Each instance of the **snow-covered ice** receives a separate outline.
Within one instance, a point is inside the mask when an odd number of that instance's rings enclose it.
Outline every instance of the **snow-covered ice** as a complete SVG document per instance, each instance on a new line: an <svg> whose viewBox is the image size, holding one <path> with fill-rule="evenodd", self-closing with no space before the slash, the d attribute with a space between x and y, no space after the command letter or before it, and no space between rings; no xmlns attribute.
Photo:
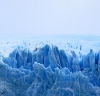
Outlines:
<svg viewBox="0 0 100 96"><path fill-rule="evenodd" d="M0 37L0 67L0 96L100 96L100 50L100 40L99 36L76 36L56 35L46 35L44 36L6 36Z"/></svg>

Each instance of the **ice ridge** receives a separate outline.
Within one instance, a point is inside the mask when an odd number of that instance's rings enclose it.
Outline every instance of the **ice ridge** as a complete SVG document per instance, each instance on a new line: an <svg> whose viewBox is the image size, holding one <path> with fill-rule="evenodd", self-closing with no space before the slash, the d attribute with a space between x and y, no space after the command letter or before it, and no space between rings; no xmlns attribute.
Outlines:
<svg viewBox="0 0 100 96"><path fill-rule="evenodd" d="M28 49L23 49L19 48L15 49L12 53L10 53L8 57L4 57L3 55L0 55L0 96L100 96L100 50L98 53L94 53L92 49L90 51L88 54L82 55L81 55L80 59L74 51L71 52L72 55L67 54L64 50L59 50L57 46L52 46L46 45L42 48L36 48L35 50L31 51Z"/></svg>

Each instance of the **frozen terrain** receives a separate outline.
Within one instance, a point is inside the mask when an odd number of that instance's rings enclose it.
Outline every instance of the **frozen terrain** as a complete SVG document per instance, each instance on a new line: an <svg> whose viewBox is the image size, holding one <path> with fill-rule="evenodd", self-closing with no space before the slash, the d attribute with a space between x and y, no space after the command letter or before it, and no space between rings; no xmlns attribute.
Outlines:
<svg viewBox="0 0 100 96"><path fill-rule="evenodd" d="M76 36L56 35L47 35L43 36L0 36L0 66L0 96L100 96L100 50L100 40L99 36Z"/></svg>
<svg viewBox="0 0 100 96"><path fill-rule="evenodd" d="M59 47L59 49L63 49L65 51L70 54L70 51L73 50L77 53L78 56L79 52L83 53L82 54L86 53L84 54L88 53L91 48L96 52L99 50L100 50L100 36L79 36L75 35L77 36L63 35L43 35L45 34L41 35L23 35L19 36L21 35L14 36L16 35L10 35L8 34L3 36L1 34L0 39L0 45L3 45L1 46L0 47L0 52L1 52L6 56L8 56L10 52L11 52L15 49L20 46L20 47L29 48L30 50L34 50L36 48L42 47L47 44L52 45L54 45Z"/></svg>

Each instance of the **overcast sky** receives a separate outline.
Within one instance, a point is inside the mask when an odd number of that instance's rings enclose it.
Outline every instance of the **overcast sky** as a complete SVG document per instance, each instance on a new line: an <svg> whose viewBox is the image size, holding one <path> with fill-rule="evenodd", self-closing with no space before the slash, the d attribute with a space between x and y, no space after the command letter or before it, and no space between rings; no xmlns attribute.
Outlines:
<svg viewBox="0 0 100 96"><path fill-rule="evenodd" d="M91 34L100 35L100 0L0 0L0 34L46 34L75 34L79 35L84 34Z"/></svg>

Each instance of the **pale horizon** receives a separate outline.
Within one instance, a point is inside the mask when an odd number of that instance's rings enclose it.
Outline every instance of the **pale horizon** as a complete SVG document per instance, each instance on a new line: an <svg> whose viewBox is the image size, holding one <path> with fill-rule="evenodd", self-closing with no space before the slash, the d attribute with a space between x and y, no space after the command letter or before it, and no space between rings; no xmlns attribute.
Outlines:
<svg viewBox="0 0 100 96"><path fill-rule="evenodd" d="M42 0L20 0L15 1L11 0L1 0L0 3L0 34L3 35L9 34L14 35L19 34L26 34L24 35L31 34L53 34L58 34L75 35L100 35L100 1L98 0L73 0L75 1L71 0L46 0L48 1Z"/></svg>

